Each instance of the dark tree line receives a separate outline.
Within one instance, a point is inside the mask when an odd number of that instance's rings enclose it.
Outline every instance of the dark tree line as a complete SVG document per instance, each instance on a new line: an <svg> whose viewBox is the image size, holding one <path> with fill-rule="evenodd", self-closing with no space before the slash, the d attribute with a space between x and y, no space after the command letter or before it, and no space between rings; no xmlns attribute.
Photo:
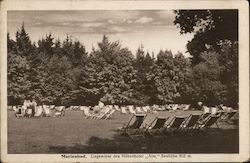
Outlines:
<svg viewBox="0 0 250 163"><path fill-rule="evenodd" d="M192 58L185 58L182 53L174 54L168 50L160 52L154 56L145 51L143 47L139 47L135 55L129 49L125 48L118 42L111 42L106 35L98 44L98 47L87 53L83 44L68 37L63 41L53 38L52 34L47 35L36 43L32 43L23 25L21 30L17 31L15 40L10 39L9 34L7 35L8 45L8 104L13 105L20 104L25 99L35 97L40 104L73 105L95 105L100 100L107 104L116 104L120 105L127 104L143 105L150 104L185 103L189 103L193 104L201 101L207 105L214 105L222 103L227 105L236 106L238 102L238 45L237 40L227 38L216 41L216 47L212 44L207 44L204 49L200 49L194 52L188 48ZM187 26L186 17L191 12L183 11L176 11L176 19L175 23L180 25L182 32L188 32L193 30L194 24ZM192 15L201 13L192 13L191 15L197 22L197 16ZM187 46L194 43L189 42ZM199 35L199 30L195 35Z"/></svg>

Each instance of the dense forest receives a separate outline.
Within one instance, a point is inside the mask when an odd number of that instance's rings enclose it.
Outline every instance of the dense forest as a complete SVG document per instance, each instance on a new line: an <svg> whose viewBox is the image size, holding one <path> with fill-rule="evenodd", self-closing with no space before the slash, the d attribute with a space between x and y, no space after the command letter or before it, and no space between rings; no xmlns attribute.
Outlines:
<svg viewBox="0 0 250 163"><path fill-rule="evenodd" d="M237 24L237 11L231 10L222 12L205 10L204 11L186 10L175 11L176 17L174 22L179 29L181 33L194 32L194 38L186 45L191 57L187 59L182 53L174 54L169 50L162 50L157 54L152 55L147 52L140 46L135 55L127 48L122 47L119 41L111 42L105 34L100 41L97 48L93 48L91 52L87 52L83 44L77 40L72 40L69 36L64 40L55 39L52 34L48 34L43 38L33 43L25 29L24 25L17 31L15 40L11 39L8 33L7 37L8 45L7 65L8 70L7 74L8 84L8 105L16 105L22 103L24 99L28 99L35 97L37 102L41 104L70 105L95 105L100 100L106 104L116 104L120 105L131 104L137 105L177 103L185 103L194 104L200 101L209 106L213 105L222 104L236 107L238 104L238 47ZM224 20L232 20L228 22Z"/></svg>

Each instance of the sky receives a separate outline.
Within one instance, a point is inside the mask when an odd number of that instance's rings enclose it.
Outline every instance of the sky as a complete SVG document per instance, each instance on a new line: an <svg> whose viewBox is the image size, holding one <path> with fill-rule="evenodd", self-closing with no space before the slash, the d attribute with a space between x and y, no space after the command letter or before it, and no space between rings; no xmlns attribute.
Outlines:
<svg viewBox="0 0 250 163"><path fill-rule="evenodd" d="M156 54L161 50L171 50L175 55L178 51L183 53L186 57L190 55L186 51L186 43L193 38L193 34L180 34L180 30L173 23L175 16L172 10L104 10L58 11L33 11L8 11L7 16L7 28L11 38L15 40L15 34L17 30L20 30L22 24L24 21L25 28L30 37L33 42L44 37L51 32L53 37L63 40L68 35L74 40L76 39L83 43L89 53L93 47L97 48L97 42L101 41L104 34L108 36L111 41L120 41L123 47L128 47L134 54L139 46L143 45L145 51L150 53L154 52Z"/></svg>

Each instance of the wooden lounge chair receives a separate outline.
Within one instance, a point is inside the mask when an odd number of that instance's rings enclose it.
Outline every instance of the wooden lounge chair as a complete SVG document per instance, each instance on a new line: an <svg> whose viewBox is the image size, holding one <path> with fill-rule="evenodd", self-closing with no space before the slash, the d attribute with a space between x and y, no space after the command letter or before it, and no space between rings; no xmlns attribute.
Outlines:
<svg viewBox="0 0 250 163"><path fill-rule="evenodd" d="M86 120L88 118L92 118L93 116L94 115L90 113L90 107L85 106L81 106L80 109L81 110L83 111L83 115L84 113Z"/></svg>
<svg viewBox="0 0 250 163"><path fill-rule="evenodd" d="M211 114L216 115L218 112L218 108L214 107L211 107Z"/></svg>
<svg viewBox="0 0 250 163"><path fill-rule="evenodd" d="M18 110L17 106L13 106L12 108L14 112L17 112Z"/></svg>
<svg viewBox="0 0 250 163"><path fill-rule="evenodd" d="M65 106L56 106L55 109L56 110L54 116L55 117L61 117L65 116Z"/></svg>
<svg viewBox="0 0 250 163"><path fill-rule="evenodd" d="M156 134L158 132L159 132L160 129L163 129L166 122L169 118L170 117L157 117L148 125L146 124L147 127L146 128L145 133L144 131L145 136L152 136Z"/></svg>
<svg viewBox="0 0 250 163"><path fill-rule="evenodd" d="M185 105L183 109L184 111L189 110L190 107L190 103L189 105Z"/></svg>
<svg viewBox="0 0 250 163"><path fill-rule="evenodd" d="M111 111L107 114L106 115L104 119L107 120L107 119L111 119L111 117L114 113L116 110L115 109L111 109Z"/></svg>
<svg viewBox="0 0 250 163"><path fill-rule="evenodd" d="M136 110L135 112L134 107L133 105L129 105L128 107L127 105L127 108L130 114L136 114Z"/></svg>
<svg viewBox="0 0 250 163"><path fill-rule="evenodd" d="M226 122L229 123L230 121L234 116L235 114L236 116L237 111L236 110L232 110L234 111L227 112L226 111L224 116L221 116L221 120Z"/></svg>
<svg viewBox="0 0 250 163"><path fill-rule="evenodd" d="M94 115L93 118L94 119L104 119L105 117L112 109L108 107L104 107L100 112L98 115Z"/></svg>
<svg viewBox="0 0 250 163"><path fill-rule="evenodd" d="M114 109L117 111L121 111L121 110L118 105L114 105Z"/></svg>
<svg viewBox="0 0 250 163"><path fill-rule="evenodd" d="M201 115L197 114L191 114L191 115L187 117L180 127L183 128L190 129L194 128L196 124L197 124L199 120Z"/></svg>
<svg viewBox="0 0 250 163"><path fill-rule="evenodd" d="M123 106L119 109L121 109L121 113L123 114L127 114L126 107Z"/></svg>
<svg viewBox="0 0 250 163"><path fill-rule="evenodd" d="M51 115L50 106L43 105L44 113L45 113L45 117L51 117Z"/></svg>
<svg viewBox="0 0 250 163"><path fill-rule="evenodd" d="M9 111L13 110L13 106L7 106L7 110Z"/></svg>
<svg viewBox="0 0 250 163"><path fill-rule="evenodd" d="M25 114L25 110L24 107L20 106L17 106L15 109L15 115L17 118L24 117L26 113Z"/></svg>
<svg viewBox="0 0 250 163"><path fill-rule="evenodd" d="M55 105L49 105L49 109L51 110L55 108Z"/></svg>
<svg viewBox="0 0 250 163"><path fill-rule="evenodd" d="M163 131L164 134L166 134L170 133L171 135L176 132L178 131L178 130L185 120L185 117L179 117L175 116L166 126Z"/></svg>
<svg viewBox="0 0 250 163"><path fill-rule="evenodd" d="M150 107L148 106L143 106L142 108L142 112L143 111L146 113L150 112Z"/></svg>
<svg viewBox="0 0 250 163"><path fill-rule="evenodd" d="M136 112L135 110L136 114L140 114L144 113L141 108L142 107L137 107L135 108Z"/></svg>
<svg viewBox="0 0 250 163"><path fill-rule="evenodd" d="M127 124L125 124L121 127L120 127L117 129L123 133L121 134L125 134L132 138L131 136L134 135L136 135L141 127L145 118L146 118L146 117L145 113L144 115L142 114L136 115L136 114L132 116L130 120L129 120Z"/></svg>
<svg viewBox="0 0 250 163"><path fill-rule="evenodd" d="M176 112L178 108L178 104L175 104L171 106L173 107L170 109L170 112Z"/></svg>
<svg viewBox="0 0 250 163"><path fill-rule="evenodd" d="M34 117L42 117L43 115L43 110L42 106L37 106L36 113L35 111Z"/></svg>
<svg viewBox="0 0 250 163"><path fill-rule="evenodd" d="M200 116L200 120L198 121L203 121L211 115L211 113L210 112L206 112L204 113Z"/></svg>
<svg viewBox="0 0 250 163"><path fill-rule="evenodd" d="M202 115L196 114L191 114L191 115L187 117L183 123L181 124L180 128L179 132L180 130L180 133L188 135L191 135L192 137L192 133L194 129L196 129L197 124L199 123L200 117Z"/></svg>
<svg viewBox="0 0 250 163"><path fill-rule="evenodd" d="M212 125L216 124L217 128L219 128L218 124L217 123L217 122L220 117L221 116L211 115L204 121L198 122L197 127L196 126L195 131L198 131L198 133L206 133L204 134L209 135L209 133L204 130L209 129L210 129Z"/></svg>

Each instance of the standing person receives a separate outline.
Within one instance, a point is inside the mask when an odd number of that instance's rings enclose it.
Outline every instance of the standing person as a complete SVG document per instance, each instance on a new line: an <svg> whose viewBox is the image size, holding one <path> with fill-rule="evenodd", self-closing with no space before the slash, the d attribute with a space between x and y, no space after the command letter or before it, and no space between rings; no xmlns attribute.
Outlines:
<svg viewBox="0 0 250 163"><path fill-rule="evenodd" d="M32 116L34 117L36 110L37 102L36 104L35 98L32 98L31 102Z"/></svg>
<svg viewBox="0 0 250 163"><path fill-rule="evenodd" d="M202 110L203 108L203 103L202 102L198 102L197 104L198 108L198 110Z"/></svg>

